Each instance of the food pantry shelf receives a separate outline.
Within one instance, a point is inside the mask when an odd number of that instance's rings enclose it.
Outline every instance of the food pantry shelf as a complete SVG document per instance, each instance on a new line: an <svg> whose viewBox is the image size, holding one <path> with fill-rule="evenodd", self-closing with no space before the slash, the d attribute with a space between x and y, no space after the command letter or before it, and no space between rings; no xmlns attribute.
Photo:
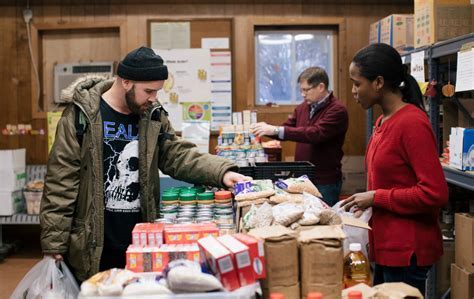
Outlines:
<svg viewBox="0 0 474 299"><path fill-rule="evenodd" d="M461 187L469 190L474 191L474 173L470 172L464 172L448 166L444 165L442 165L446 179L446 181L450 183Z"/></svg>

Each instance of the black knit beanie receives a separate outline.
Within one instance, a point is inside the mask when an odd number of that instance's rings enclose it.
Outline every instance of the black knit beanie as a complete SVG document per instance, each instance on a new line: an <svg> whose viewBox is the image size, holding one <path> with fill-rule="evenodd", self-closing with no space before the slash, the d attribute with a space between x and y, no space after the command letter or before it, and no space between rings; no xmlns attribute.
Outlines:
<svg viewBox="0 0 474 299"><path fill-rule="evenodd" d="M117 75L124 79L136 81L151 81L166 80L168 77L168 69L163 63L163 59L151 49L146 47L141 47L134 50L127 54L125 58L119 63L117 70Z"/></svg>

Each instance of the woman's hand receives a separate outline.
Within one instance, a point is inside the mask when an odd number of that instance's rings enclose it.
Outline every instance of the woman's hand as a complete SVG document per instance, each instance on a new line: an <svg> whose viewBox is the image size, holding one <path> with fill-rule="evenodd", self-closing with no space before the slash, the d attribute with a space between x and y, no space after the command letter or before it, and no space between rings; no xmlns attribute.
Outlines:
<svg viewBox="0 0 474 299"><path fill-rule="evenodd" d="M356 207L357 210L364 210L372 206L374 201L375 191L367 191L369 192L357 193L344 200L342 204L341 203L341 207L344 207L346 211L350 211L352 207Z"/></svg>

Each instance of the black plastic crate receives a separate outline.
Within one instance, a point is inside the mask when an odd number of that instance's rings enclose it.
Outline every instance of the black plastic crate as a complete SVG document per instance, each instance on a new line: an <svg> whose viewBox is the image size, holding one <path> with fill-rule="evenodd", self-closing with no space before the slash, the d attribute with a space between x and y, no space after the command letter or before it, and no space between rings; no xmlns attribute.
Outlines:
<svg viewBox="0 0 474 299"><path fill-rule="evenodd" d="M312 163L305 161L300 162L276 162L256 163L253 179L271 179L272 181L276 181L279 179L295 178L299 177L303 175L307 175L311 181L315 181L316 167Z"/></svg>
<svg viewBox="0 0 474 299"><path fill-rule="evenodd" d="M255 167L251 166L246 166L248 167L239 167L238 173L243 174L241 175L249 176L255 179L254 174L255 176Z"/></svg>

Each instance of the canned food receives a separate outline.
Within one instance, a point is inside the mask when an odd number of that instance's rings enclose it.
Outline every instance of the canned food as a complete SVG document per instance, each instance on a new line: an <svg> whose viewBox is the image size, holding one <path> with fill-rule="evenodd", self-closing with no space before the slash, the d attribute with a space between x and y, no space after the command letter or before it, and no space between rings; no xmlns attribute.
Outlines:
<svg viewBox="0 0 474 299"><path fill-rule="evenodd" d="M173 224L173 221L169 220L171 219L163 218L158 218L157 220L156 218L154 222L156 223L169 224Z"/></svg>
<svg viewBox="0 0 474 299"><path fill-rule="evenodd" d="M192 219L187 217L180 217L176 219L177 223L181 224L188 223L192 223Z"/></svg>
<svg viewBox="0 0 474 299"><path fill-rule="evenodd" d="M230 234L234 234L236 233L236 229L234 224L218 224L219 234L222 235Z"/></svg>
<svg viewBox="0 0 474 299"><path fill-rule="evenodd" d="M196 220L197 223L202 223L213 222L212 219L212 217L197 217Z"/></svg>

